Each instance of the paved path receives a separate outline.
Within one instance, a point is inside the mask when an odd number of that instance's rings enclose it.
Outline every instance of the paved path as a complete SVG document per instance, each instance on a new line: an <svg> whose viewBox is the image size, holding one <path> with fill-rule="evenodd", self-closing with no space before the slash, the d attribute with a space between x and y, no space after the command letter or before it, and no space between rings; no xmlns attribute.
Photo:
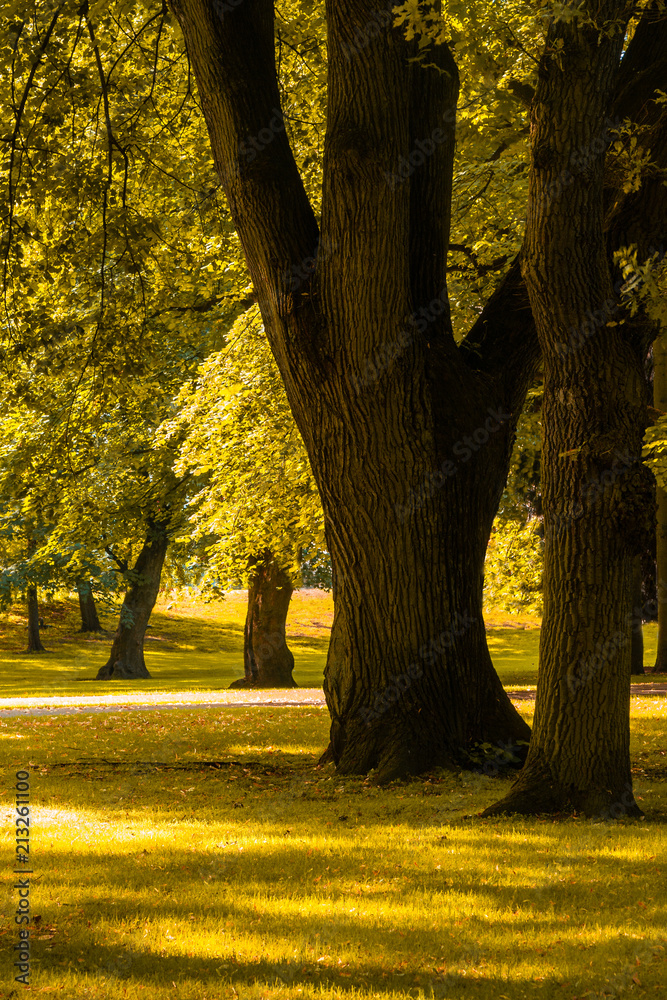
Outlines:
<svg viewBox="0 0 667 1000"><path fill-rule="evenodd" d="M150 696L135 695L124 698L120 695L75 698L62 697L44 698L0 699L0 718L27 716L91 714L134 711L209 708L226 709L244 707L309 707L325 705L323 690L315 688L300 688L290 690L195 692L185 692L187 699L177 702L167 700L167 694ZM631 684L631 695L667 695L667 684ZM508 693L513 700L528 701L535 699L535 689L529 690L509 690Z"/></svg>
<svg viewBox="0 0 667 1000"><path fill-rule="evenodd" d="M667 684L657 684L648 683L644 684L631 684L631 696L652 695L663 695L667 694ZM536 695L535 689L530 690L507 690L510 697L515 700L534 700Z"/></svg>

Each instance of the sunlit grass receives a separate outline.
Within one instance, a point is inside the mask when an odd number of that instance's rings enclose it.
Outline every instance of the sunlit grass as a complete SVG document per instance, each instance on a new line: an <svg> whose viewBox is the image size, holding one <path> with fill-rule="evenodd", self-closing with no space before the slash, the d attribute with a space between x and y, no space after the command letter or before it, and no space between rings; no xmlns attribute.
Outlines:
<svg viewBox="0 0 667 1000"><path fill-rule="evenodd" d="M361 778L342 778L315 764L329 736L325 709L200 709L0 719L0 752L7 795L17 767L31 768L31 862L39 881L32 886L31 911L41 918L33 932L32 992L78 998L297 1000L351 997L510 1000L534 996L571 998L618 996L632 989L664 996L667 895L667 779L665 705L663 699L635 698L632 705L635 788L648 819L614 824L568 819L479 819L477 813L505 791L509 779L442 772L380 790ZM4 895L5 984L11 982L9 953L15 938L13 889ZM12 871L12 812L4 809L4 871Z"/></svg>
<svg viewBox="0 0 667 1000"><path fill-rule="evenodd" d="M77 633L79 626L78 609L73 601L60 601L43 609L48 626L42 636L49 653L25 654L25 615L20 607L3 616L0 626L0 698L59 697L119 697L128 704L133 694L179 693L224 691L243 674L243 628L246 606L244 593L234 591L221 602L205 604L186 597L161 599L152 617L146 643L146 661L153 678L149 680L101 682L94 680L98 669L108 658L112 634L88 637ZM321 688L333 611L332 595L317 591L295 591L291 604L288 625L289 644L295 656L295 679L302 688ZM534 617L509 616L489 609L486 614L489 645L496 669L506 687L535 687L538 663L539 621ZM657 632L656 625L645 625L645 664L654 662ZM115 616L110 611L101 617L108 629L115 627ZM646 681L666 681L665 677L647 676Z"/></svg>

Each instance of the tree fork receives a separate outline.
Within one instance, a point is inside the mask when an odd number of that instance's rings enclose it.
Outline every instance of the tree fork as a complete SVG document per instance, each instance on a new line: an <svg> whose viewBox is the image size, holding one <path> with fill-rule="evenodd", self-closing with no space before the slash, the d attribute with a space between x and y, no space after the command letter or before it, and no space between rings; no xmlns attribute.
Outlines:
<svg viewBox="0 0 667 1000"><path fill-rule="evenodd" d="M377 0L344 0L329 5L329 104L325 150L321 241L311 277L295 286L290 276L318 242L317 227L283 129L275 69L271 4L266 0L250 0L222 14L207 0L172 0L196 76L216 162L243 246L269 339L320 490L334 572L334 620L324 687L332 716L331 749L341 771L377 769L382 779L455 760L472 744L490 739L513 743L528 736L528 728L507 698L492 666L484 634L481 603L485 547L505 480L515 426L538 352L533 326L517 303L526 293L505 287L519 328L502 364L501 340L510 324L495 303L462 351L452 336L446 292L446 268L454 147L454 114L458 84L455 64L445 44L430 54L444 72L412 63L414 50ZM412 683L375 720L376 700L407 677ZM356 33L371 22L378 27L361 52L349 57ZM268 127L276 136L248 157L249 140ZM419 168L401 177L401 164L420 160ZM424 672L417 678L408 674L414 662Z"/></svg>

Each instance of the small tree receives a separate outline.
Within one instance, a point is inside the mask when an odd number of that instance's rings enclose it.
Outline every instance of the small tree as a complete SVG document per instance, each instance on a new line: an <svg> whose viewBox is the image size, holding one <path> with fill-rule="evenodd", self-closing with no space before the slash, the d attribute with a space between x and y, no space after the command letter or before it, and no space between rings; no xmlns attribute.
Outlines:
<svg viewBox="0 0 667 1000"><path fill-rule="evenodd" d="M180 394L181 410L176 420L166 424L162 431L167 437L178 429L185 433L177 468L206 476L206 486L191 500L191 520L198 535L212 535L217 539L208 546L211 578L228 584L240 579L248 585L248 605L244 635L244 678L234 686L292 687L293 657L286 644L285 623L292 592L300 577L300 551L309 545L321 553L324 539L323 518L319 498L303 443L291 415L277 368L266 341L257 307L252 307L230 328L225 349L209 357L200 368L196 381Z"/></svg>

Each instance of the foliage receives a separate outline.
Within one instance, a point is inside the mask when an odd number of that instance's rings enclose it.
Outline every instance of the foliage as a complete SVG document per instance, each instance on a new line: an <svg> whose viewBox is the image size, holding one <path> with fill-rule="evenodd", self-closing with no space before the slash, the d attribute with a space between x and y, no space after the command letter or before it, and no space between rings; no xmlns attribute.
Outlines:
<svg viewBox="0 0 667 1000"><path fill-rule="evenodd" d="M520 611L537 614L542 614L542 584L543 540L541 536L541 519L532 518L524 524L515 520L496 521L490 537L485 564L484 596L485 604L512 612Z"/></svg>
<svg viewBox="0 0 667 1000"><path fill-rule="evenodd" d="M319 498L303 443L291 415L280 376L266 340L257 307L253 307L236 321L228 334L226 347L203 361L196 380L181 391L178 401L179 415L163 424L162 435L165 442L183 436L177 468L178 473L189 471L206 478L203 486L190 502L191 518L196 536L215 536L216 540L207 546L211 585L247 580L248 560L267 549L298 581L303 551L308 548L311 573L325 555L323 518Z"/></svg>
<svg viewBox="0 0 667 1000"><path fill-rule="evenodd" d="M517 613L519 610L540 615L542 611L543 531L540 483L541 441L541 403L542 391L539 387L529 392L524 412L518 423L507 482L489 541L485 563L484 597L486 606Z"/></svg>

